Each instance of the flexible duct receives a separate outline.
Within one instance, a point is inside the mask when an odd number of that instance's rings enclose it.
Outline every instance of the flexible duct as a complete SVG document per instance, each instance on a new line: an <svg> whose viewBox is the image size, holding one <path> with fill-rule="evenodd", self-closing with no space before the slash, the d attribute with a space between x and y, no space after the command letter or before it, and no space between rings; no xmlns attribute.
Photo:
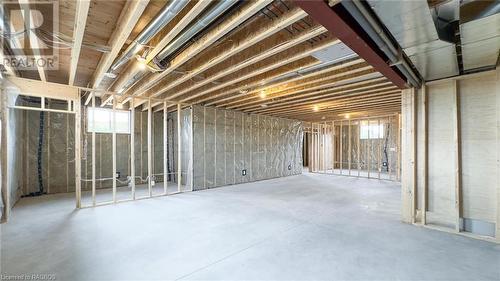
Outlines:
<svg viewBox="0 0 500 281"><path fill-rule="evenodd" d="M173 19L189 2L189 0L171 0L171 2L162 9L157 15L142 31L137 37L128 47L122 54L113 64L110 68L110 72L114 71L132 58L135 54L141 50L143 46Z"/></svg>

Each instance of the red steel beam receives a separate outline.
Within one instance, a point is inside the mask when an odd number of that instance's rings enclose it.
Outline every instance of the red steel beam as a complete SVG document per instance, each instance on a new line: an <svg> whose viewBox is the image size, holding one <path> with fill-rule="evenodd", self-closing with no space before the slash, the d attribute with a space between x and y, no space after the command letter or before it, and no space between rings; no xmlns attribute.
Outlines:
<svg viewBox="0 0 500 281"><path fill-rule="evenodd" d="M306 12L315 20L326 28L333 35L340 40L383 75L401 89L407 88L405 78L389 66L385 61L363 38L367 36L366 34L360 34L333 9L323 0L294 0L295 3Z"/></svg>

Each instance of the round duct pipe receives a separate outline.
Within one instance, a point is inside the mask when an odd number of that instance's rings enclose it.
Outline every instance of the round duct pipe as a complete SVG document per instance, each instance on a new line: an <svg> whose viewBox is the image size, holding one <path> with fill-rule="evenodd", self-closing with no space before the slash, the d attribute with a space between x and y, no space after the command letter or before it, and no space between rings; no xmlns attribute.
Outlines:
<svg viewBox="0 0 500 281"><path fill-rule="evenodd" d="M171 42L155 57L155 61L162 61L186 43L197 34L204 29L211 23L220 16L226 11L234 5L239 0L226 0L224 1L219 1L209 10L202 15L201 18L189 26L187 30L184 31L180 34Z"/></svg>
<svg viewBox="0 0 500 281"><path fill-rule="evenodd" d="M142 31L115 62L111 66L109 71L114 71L116 70L128 61L143 48L143 46L163 28L189 3L189 0L171 0L171 2L162 9L155 17Z"/></svg>
<svg viewBox="0 0 500 281"><path fill-rule="evenodd" d="M165 69L169 64L162 61L177 50L184 46L197 34L202 31L236 3L239 1L237 0L225 0L216 2L209 10L202 14L200 18L183 31L158 54L153 60L154 65L160 70ZM152 67L150 67L135 59L134 61L125 73L121 74L118 80L113 85L112 91L116 91L120 94L128 89L147 74Z"/></svg>

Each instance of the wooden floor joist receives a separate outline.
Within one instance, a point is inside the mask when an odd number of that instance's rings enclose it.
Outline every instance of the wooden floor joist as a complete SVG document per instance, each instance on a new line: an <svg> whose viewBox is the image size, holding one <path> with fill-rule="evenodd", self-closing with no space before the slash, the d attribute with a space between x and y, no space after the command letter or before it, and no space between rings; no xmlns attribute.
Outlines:
<svg viewBox="0 0 500 281"><path fill-rule="evenodd" d="M327 121L332 120L340 120L345 119L345 114L348 114L354 118L366 118L369 116L378 116L392 114L393 112L397 112L398 108L400 108L402 104L394 104L396 105L364 107L344 109L335 111L332 115L331 113L328 118L322 119ZM326 115L316 115L312 115L302 116L299 117L305 122L314 122L314 120L322 120L321 117ZM290 117L278 115L270 115L273 116L285 118L290 118Z"/></svg>
<svg viewBox="0 0 500 281"><path fill-rule="evenodd" d="M355 90L347 91L332 91L328 96L324 97L318 97L318 99L313 101L301 100L293 100L288 103L284 104L278 104L271 108L266 107L262 107L259 109L249 110L246 112L266 113L289 109L290 108L297 108L297 106L306 106L310 109L313 105L317 105L319 107L325 103L352 96L357 96L361 97L361 99L365 98L365 95L374 94L378 95L388 93L397 92L393 85L384 86L373 89L366 89L362 91Z"/></svg>
<svg viewBox="0 0 500 281"><path fill-rule="evenodd" d="M335 105L330 105L326 107L320 109L315 113L325 113L333 111L340 109L344 109L349 108L353 106L373 105L380 104L382 105L386 103L389 104L392 102L400 102L399 90L396 91L384 93L384 95L388 95L388 97L383 99L379 97L363 99L363 102L357 100L345 101L341 101ZM298 108L280 111L267 113L270 114L293 115L299 116L302 114L310 114L312 110L312 107L302 107Z"/></svg>
<svg viewBox="0 0 500 281"><path fill-rule="evenodd" d="M89 9L90 5L90 1L79 1L77 4L76 15L75 17L73 37L73 46L71 50L71 62L70 67L69 80L68 84L73 85L74 83L78 65L80 55L80 51L82 47L82 43Z"/></svg>
<svg viewBox="0 0 500 281"><path fill-rule="evenodd" d="M292 112L279 115L290 117L291 116L298 116L307 115L311 116L314 115L319 116L323 116L329 113L335 113L342 114L339 112L347 112L347 114L349 110L355 111L359 111L362 109L367 109L376 107L377 108L385 107L400 106L400 100L397 96L393 98L388 100L373 102L365 103L367 104L352 103L337 107L334 107L330 109L326 109L322 111L317 112L311 115L310 111L301 113Z"/></svg>
<svg viewBox="0 0 500 281"><path fill-rule="evenodd" d="M259 87L250 91L232 95L224 99L220 99L217 103L213 102L208 103L208 105L214 105L228 107L235 104L248 101L256 98L260 92L265 91L268 95L264 100L269 98L272 94L289 90L303 85L309 83L320 82L338 75L339 71L352 66L357 69L359 67L369 67L361 60L356 59L338 64L304 75L300 75L296 77L268 85Z"/></svg>
<svg viewBox="0 0 500 281"><path fill-rule="evenodd" d="M245 111L265 112L265 110L270 110L278 108L282 108L288 106L299 103L303 105L303 102L322 102L322 99L333 97L338 97L353 96L361 94L363 90L367 90L381 87L386 86L393 86L391 82L386 82L376 83L372 82L370 83L365 83L347 87L337 87L329 89L322 90L318 92L311 96L302 98L300 97L295 98L291 98L286 101L279 102L273 105L266 105L264 108L263 106L247 109Z"/></svg>
<svg viewBox="0 0 500 281"><path fill-rule="evenodd" d="M201 38L171 60L168 68L159 73L150 75L141 80L140 86L128 90L124 96L132 95L133 96L141 96L158 83L169 74L188 61L218 40L266 6L273 1L271 0L262 0L260 1L250 2L243 8L230 16L223 22L208 32Z"/></svg>
<svg viewBox="0 0 500 281"><path fill-rule="evenodd" d="M242 36L237 42L231 42L232 44L220 51L213 57L207 58L199 65L195 66L180 77L172 78L167 77L159 86L161 86L161 90L152 90L152 96L157 96L191 79L242 51L255 44L275 34L293 23L306 17L307 15L302 9L295 8L275 21L271 21L249 35L244 37Z"/></svg>
<svg viewBox="0 0 500 281"><path fill-rule="evenodd" d="M333 75L323 84L318 83L317 86L310 85L311 87L304 86L299 88L291 89L271 96L274 96L268 100L262 99L260 101L248 102L246 106L238 105L240 107L228 107L240 110L244 110L256 108L263 104L270 106L277 104L283 104L288 101L293 100L300 100L311 97L317 97L321 94L330 92L334 89L341 87L352 86L352 84L346 82L354 80L359 80L363 78L370 77L373 73L371 69L364 70L362 68L349 71L347 71L338 75ZM364 83L366 80L362 80ZM354 84L358 84L355 81ZM342 86L336 86L340 84Z"/></svg>
<svg viewBox="0 0 500 281"><path fill-rule="evenodd" d="M28 32L30 33L28 37L29 37L29 45L34 47L31 50L34 57L36 61L42 61L41 44L38 37L35 33L35 31L30 29ZM47 77L44 66L38 63L35 63L38 74L41 81L47 81ZM33 15L36 13L24 12L22 14L25 23L30 23L34 26L37 24ZM27 0L19 0L19 5L22 10L27 11L31 11L31 4L35 4Z"/></svg>
<svg viewBox="0 0 500 281"><path fill-rule="evenodd" d="M150 0L144 0L142 1L135 1L127 2L121 13L118 21L118 25L115 29L108 42L111 49L109 53L103 54L95 71L90 83L93 88L98 88L106 73L116 58L139 19Z"/></svg>
<svg viewBox="0 0 500 281"><path fill-rule="evenodd" d="M299 71L306 68L320 64L318 63L320 62L310 57L306 57L306 58L299 61L307 61L307 63L299 63L295 62L290 64L296 67L291 67L287 66L272 70L266 73L253 77L253 82L248 83L245 81L239 83L233 88L234 84L233 86L222 89L218 92L211 94L196 100L192 101L192 103L201 103L208 106L213 104L206 102L216 99L224 100L229 95L235 92L240 92L250 87L255 87L263 83L268 79L271 79Z"/></svg>
<svg viewBox="0 0 500 281"><path fill-rule="evenodd" d="M294 64L300 62L308 63L312 64L318 61L310 56L310 54L324 47L324 45L331 45L336 44L336 41L331 41L316 47L312 47L307 51L298 53L297 55L290 57L286 54L282 56L278 56L279 58L277 61L269 65L265 65L261 68L257 67L258 68L249 67L242 73L234 74L234 78L213 87L208 87L204 90L195 94L191 94L190 96L186 98L181 100L181 102L188 102L200 97L208 94L214 91L222 89L228 86L233 86L235 83L244 82L243 87L245 83L246 84L254 83L261 80L262 73L264 73L278 69L281 67L291 64Z"/></svg>
<svg viewBox="0 0 500 281"><path fill-rule="evenodd" d="M339 78L340 83L327 84L324 88L312 89L312 91L308 90L290 91L290 95L281 95L276 98L268 100L263 100L258 103L251 103L247 106L242 106L236 110L253 110L265 107L268 109L279 106L290 104L296 101L302 101L315 100L323 97L327 97L333 95L337 92L353 90L362 90L366 88L375 87L379 85L388 85L387 81L384 81L384 78L379 78L362 80L358 78L352 78L348 76L340 77ZM351 82L351 80L355 80L360 82ZM362 78L367 76L361 75Z"/></svg>
<svg viewBox="0 0 500 281"><path fill-rule="evenodd" d="M318 114L323 113L323 115L334 112L337 110L348 108L352 105L361 106L365 106L381 103L393 101L397 101L400 97L398 92L394 91L393 93L389 92L381 94L388 96L385 98L381 98L380 95L366 98L366 102L360 102L359 99L353 100L342 100L334 105L330 105L323 107L313 114ZM307 107L302 107L292 108L285 110L278 111L266 113L266 114L275 115L291 116L292 115L300 116L306 114L311 114L312 109L311 105Z"/></svg>
<svg viewBox="0 0 500 281"><path fill-rule="evenodd" d="M363 103L353 102L344 104L338 107L334 106L313 112L313 109L309 108L293 111L278 113L280 115L289 117L290 116L295 116L308 115L312 116L314 115L319 116L323 116L330 112L336 112L342 110L354 109L355 108L358 110L362 108L370 108L373 106L390 106L400 104L401 100L397 95L387 100L372 102ZM277 115L275 113L269 115Z"/></svg>
<svg viewBox="0 0 500 281"><path fill-rule="evenodd" d="M197 83L193 83L189 86L179 91L174 91L167 96L171 98L176 98L182 95L193 91L193 90L215 81L223 77L234 73L246 67L251 67L256 71L258 71L256 63L275 55L277 55L281 52L298 45L325 32L324 27L316 27L309 31L303 33L286 42L283 42L276 46L274 46L263 52L259 53L253 57L247 58L243 56L238 58L238 62L231 62L232 67L223 66L220 72L213 74L207 78ZM158 96L165 92L163 88L153 96ZM306 55L304 51L299 49L297 53ZM279 62L285 64L287 62ZM268 66L272 68L272 65Z"/></svg>

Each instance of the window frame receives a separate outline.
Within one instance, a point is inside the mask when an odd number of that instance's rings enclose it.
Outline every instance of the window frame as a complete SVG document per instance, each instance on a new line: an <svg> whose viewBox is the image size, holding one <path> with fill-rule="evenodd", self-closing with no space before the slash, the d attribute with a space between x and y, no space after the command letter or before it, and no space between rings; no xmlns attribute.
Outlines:
<svg viewBox="0 0 500 281"><path fill-rule="evenodd" d="M131 125L132 127L131 112L128 110L119 110L115 109L115 110L109 108L91 107L87 107L87 133L102 133L131 134ZM113 119L113 112L115 116L115 124L119 123L116 117L125 114L127 115L128 128L125 130L118 128L114 128L113 123L112 125ZM98 112L107 113L107 122L101 121L97 121L102 124L109 123L105 126L95 126L97 129L94 128L94 112ZM105 116L103 115L97 117L100 118ZM103 127L105 129L99 129Z"/></svg>
<svg viewBox="0 0 500 281"><path fill-rule="evenodd" d="M361 123L360 126L360 140L384 139L384 125L383 123L377 124L371 124L368 122L365 123ZM378 126L378 135L376 132Z"/></svg>

